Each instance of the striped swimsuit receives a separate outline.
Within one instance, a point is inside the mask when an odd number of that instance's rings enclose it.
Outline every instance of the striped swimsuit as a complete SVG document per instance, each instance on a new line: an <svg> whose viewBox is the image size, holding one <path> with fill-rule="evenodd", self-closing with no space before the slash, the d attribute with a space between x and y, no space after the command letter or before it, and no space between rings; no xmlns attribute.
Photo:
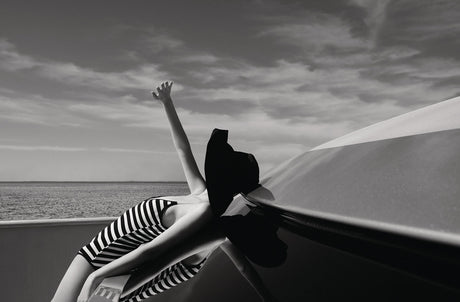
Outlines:
<svg viewBox="0 0 460 302"><path fill-rule="evenodd" d="M151 197L136 205L126 211L117 219L101 231L86 245L81 248L77 253L81 255L96 269L101 267L139 247L141 244L146 243L152 240L167 229L162 223L161 219L166 210L172 206L177 205L177 201L166 200L159 197ZM148 297L159 293L191 278L200 270L204 263L204 259L202 262L196 265L187 265L181 261L165 269L153 279L146 283L142 286L120 301L126 302L140 301Z"/></svg>
<svg viewBox="0 0 460 302"><path fill-rule="evenodd" d="M183 282L191 278L197 274L203 265L206 259L205 257L200 263L193 265L186 264L181 261L165 269L154 278L140 287L138 288L127 296L120 299L120 302L138 302L151 296L158 294Z"/></svg>

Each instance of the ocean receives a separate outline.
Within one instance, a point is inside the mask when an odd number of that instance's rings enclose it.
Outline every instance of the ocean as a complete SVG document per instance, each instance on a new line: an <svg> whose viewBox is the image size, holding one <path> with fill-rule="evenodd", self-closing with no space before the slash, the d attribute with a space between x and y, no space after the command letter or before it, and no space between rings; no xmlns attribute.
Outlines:
<svg viewBox="0 0 460 302"><path fill-rule="evenodd" d="M183 195L190 194L186 182L0 182L0 220L4 221L11 220L21 220L38 219L118 216L129 208L146 199L154 196Z"/></svg>

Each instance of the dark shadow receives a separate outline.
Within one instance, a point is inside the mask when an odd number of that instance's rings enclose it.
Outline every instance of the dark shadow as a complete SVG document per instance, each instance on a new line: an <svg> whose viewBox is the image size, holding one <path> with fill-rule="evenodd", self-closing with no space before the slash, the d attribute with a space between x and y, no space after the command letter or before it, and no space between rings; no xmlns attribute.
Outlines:
<svg viewBox="0 0 460 302"><path fill-rule="evenodd" d="M374 261L428 282L457 291L459 290L460 280L457 273L460 267L460 261L458 257L459 248L454 245L439 242L423 240L422 239L346 223L273 207L268 203L258 201L254 196L265 201L271 201L275 199L271 191L262 186L260 186L245 197L248 202L255 205L251 211L256 215L261 215L268 221L275 222L276 226L313 241L342 251ZM245 225L241 222L240 226ZM235 228L240 227L236 224Z"/></svg>
<svg viewBox="0 0 460 302"><path fill-rule="evenodd" d="M286 260L287 254L287 245L277 237L278 226L274 223L273 219L261 215L255 214L252 210L248 214L244 215L224 216L219 219L219 224L226 237L250 260L254 263L264 267L273 267L281 265Z"/></svg>

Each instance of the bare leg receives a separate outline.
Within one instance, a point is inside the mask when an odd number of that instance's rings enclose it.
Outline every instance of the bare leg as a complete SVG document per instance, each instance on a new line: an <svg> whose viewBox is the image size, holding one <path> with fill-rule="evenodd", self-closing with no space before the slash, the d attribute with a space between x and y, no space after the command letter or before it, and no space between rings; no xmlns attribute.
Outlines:
<svg viewBox="0 0 460 302"><path fill-rule="evenodd" d="M61 281L59 285L51 302L75 302L86 279L90 273L93 273L94 269L82 255L77 254L68 268Z"/></svg>

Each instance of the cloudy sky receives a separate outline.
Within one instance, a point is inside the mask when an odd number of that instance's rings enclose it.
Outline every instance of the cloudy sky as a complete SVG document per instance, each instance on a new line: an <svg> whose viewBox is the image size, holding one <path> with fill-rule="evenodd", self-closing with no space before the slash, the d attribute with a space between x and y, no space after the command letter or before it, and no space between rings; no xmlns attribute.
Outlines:
<svg viewBox="0 0 460 302"><path fill-rule="evenodd" d="M110 1L1 1L0 8L0 180L122 180L184 180L183 174L170 137L167 121L161 106L151 99L150 91L163 80L175 81L172 95L198 162L202 167L207 139L214 127L230 130L230 142L237 149L252 152L258 158L262 173L277 164L321 143L378 121L456 96L460 95L460 2L427 0L399 1L334 0L326 1L224 0Z"/></svg>

